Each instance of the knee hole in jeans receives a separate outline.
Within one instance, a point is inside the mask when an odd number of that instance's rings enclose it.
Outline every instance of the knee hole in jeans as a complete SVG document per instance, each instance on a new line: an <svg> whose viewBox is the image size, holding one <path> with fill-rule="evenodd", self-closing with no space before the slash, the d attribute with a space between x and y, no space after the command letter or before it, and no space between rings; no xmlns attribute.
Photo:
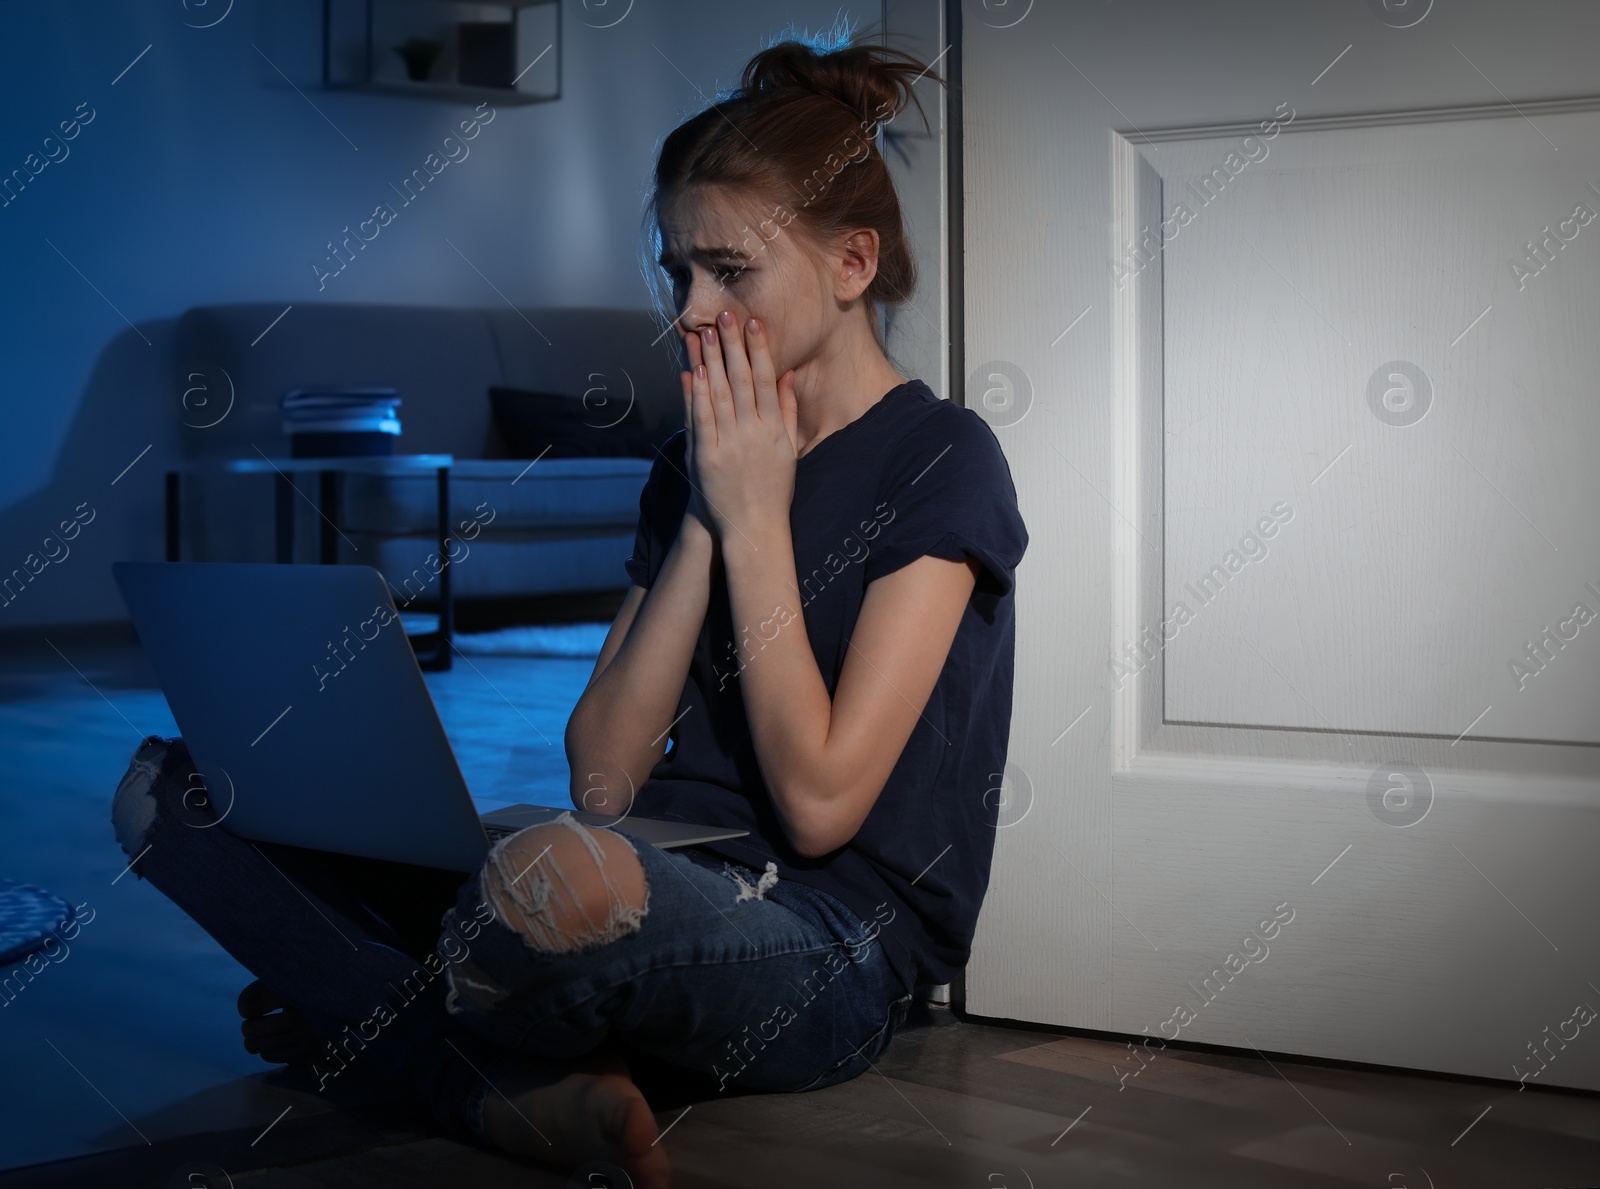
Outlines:
<svg viewBox="0 0 1600 1189"><path fill-rule="evenodd" d="M160 818L160 803L157 796L167 749L166 741L157 736L147 736L130 760L129 768L116 789L112 804L112 817L115 836L121 849L131 859L143 850Z"/></svg>
<svg viewBox="0 0 1600 1189"><path fill-rule="evenodd" d="M485 898L500 920L536 949L555 954L607 943L638 931L648 907L649 889L644 867L629 841L612 831L587 828L565 813L550 823L526 829L496 844L486 861L482 881Z"/></svg>

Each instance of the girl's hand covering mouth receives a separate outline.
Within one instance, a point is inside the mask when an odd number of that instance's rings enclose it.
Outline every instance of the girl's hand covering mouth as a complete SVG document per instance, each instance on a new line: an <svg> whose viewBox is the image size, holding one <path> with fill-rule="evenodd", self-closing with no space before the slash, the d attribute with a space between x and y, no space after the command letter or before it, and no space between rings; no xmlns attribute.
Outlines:
<svg viewBox="0 0 1600 1189"><path fill-rule="evenodd" d="M741 330L729 311L722 311L716 327L687 335L691 371L682 372L688 434L692 510L722 539L730 533L748 535L780 520L786 527L793 495L798 433L793 368L776 378L764 327L757 318L750 318Z"/></svg>

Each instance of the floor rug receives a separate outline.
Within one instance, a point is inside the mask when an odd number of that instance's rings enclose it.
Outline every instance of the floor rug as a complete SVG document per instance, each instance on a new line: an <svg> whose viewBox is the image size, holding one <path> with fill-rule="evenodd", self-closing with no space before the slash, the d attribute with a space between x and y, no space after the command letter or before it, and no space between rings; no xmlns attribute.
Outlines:
<svg viewBox="0 0 1600 1189"><path fill-rule="evenodd" d="M553 625L522 625L486 632L454 634L453 641L461 653L468 655L503 655L537 657L598 658L610 625L605 622Z"/></svg>
<svg viewBox="0 0 1600 1189"><path fill-rule="evenodd" d="M46 945L49 936L73 917L73 909L69 904L53 894L34 886L0 879L0 967L16 962Z"/></svg>

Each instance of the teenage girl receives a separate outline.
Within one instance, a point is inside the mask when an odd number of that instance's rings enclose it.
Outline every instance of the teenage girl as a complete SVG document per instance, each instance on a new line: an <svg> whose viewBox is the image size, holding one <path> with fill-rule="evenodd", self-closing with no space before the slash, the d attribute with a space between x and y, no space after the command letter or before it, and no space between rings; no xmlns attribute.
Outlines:
<svg viewBox="0 0 1600 1189"><path fill-rule="evenodd" d="M884 352L883 315L913 291L916 273L877 130L907 106L915 80L939 78L912 56L876 45L780 42L754 56L734 92L678 127L662 143L646 220L689 365L680 373L686 426L661 446L642 494L627 595L565 732L575 808L744 828L744 838L671 852L567 817L502 840L470 879L240 839L197 819L193 765L181 740L146 739L116 794L117 836L136 867L258 977L239 997L246 1047L271 1061L307 1065L323 1089L354 1059L374 1065L429 1100L438 1119L525 1158L565 1168L620 1166L640 1189L668 1184L668 1160L653 1110L726 1094L815 1090L857 1077L886 1049L918 989L953 981L965 964L990 869L1011 709L1014 569L1028 543L1006 461L985 421L899 372Z"/></svg>

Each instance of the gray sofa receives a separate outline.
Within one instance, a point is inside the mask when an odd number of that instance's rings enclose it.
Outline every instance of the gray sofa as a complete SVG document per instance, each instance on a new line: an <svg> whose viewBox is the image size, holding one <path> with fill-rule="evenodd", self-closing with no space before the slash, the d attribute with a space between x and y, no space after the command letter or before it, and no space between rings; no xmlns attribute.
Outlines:
<svg viewBox="0 0 1600 1189"><path fill-rule="evenodd" d="M323 303L242 303L191 308L179 320L173 339L175 373L200 376L218 393L207 411L186 416L182 449L187 460L289 456L289 440L280 430L278 399L289 389L317 384L395 387L402 401L397 453L452 453L451 529L461 544L451 576L456 599L622 591L629 583L622 564L631 549L649 458L512 459L493 421L487 390L492 384L588 397L594 425L614 422L632 401L657 443L683 425L679 338L650 311L602 308L434 307ZM429 478L383 479L351 475L343 481L339 559L374 565L395 583L425 566L438 545L436 488ZM271 560L271 499L237 490L246 479L205 475L185 481L184 556L208 560ZM317 482L301 476L296 560L315 560ZM226 380L232 380L233 407L214 425Z"/></svg>

